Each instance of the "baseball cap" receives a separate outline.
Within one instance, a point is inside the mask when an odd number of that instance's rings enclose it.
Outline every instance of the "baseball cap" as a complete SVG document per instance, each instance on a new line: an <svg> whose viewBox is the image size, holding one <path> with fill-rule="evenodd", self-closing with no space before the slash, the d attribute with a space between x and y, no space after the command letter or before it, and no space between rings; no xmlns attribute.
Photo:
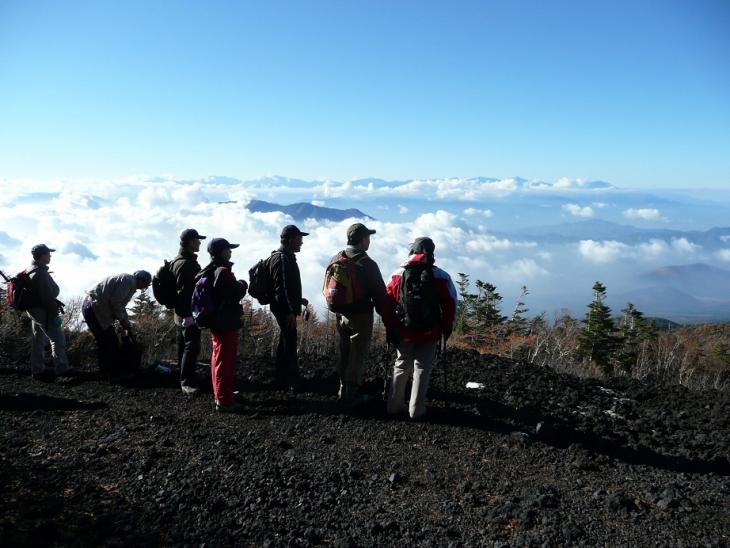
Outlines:
<svg viewBox="0 0 730 548"><path fill-rule="evenodd" d="M368 229L364 224L360 223L356 223L347 228L347 236L348 242L357 243L365 237L376 233L376 230Z"/></svg>
<svg viewBox="0 0 730 548"><path fill-rule="evenodd" d="M226 249L234 249L240 246L237 244L233 244L229 243L226 239L222 238L213 238L208 244L207 249L210 255L216 255L222 251Z"/></svg>
<svg viewBox="0 0 730 548"><path fill-rule="evenodd" d="M287 225L282 229L281 233L280 238L289 238L301 235L302 236L306 236L310 233L302 232L296 225Z"/></svg>
<svg viewBox="0 0 730 548"><path fill-rule="evenodd" d="M50 248L45 244L34 245L31 251L32 255L36 257L43 255L47 253L55 252L56 250Z"/></svg>
<svg viewBox="0 0 730 548"><path fill-rule="evenodd" d="M189 228L182 231L180 235L180 241L187 241L195 239L199 239L201 240L206 239L206 236L199 234L196 229Z"/></svg>
<svg viewBox="0 0 730 548"><path fill-rule="evenodd" d="M152 278L152 277L150 273L144 270L137 270L139 271L135 271L133 275L135 279L136 279L147 285L151 284Z"/></svg>

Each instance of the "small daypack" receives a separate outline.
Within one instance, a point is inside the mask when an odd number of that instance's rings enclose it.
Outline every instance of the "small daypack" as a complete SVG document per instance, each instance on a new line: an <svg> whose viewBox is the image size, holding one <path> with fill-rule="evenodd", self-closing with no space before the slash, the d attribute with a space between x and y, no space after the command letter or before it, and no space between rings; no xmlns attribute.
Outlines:
<svg viewBox="0 0 730 548"><path fill-rule="evenodd" d="M202 276L197 280L192 294L191 305L192 316L195 323L199 328L211 328L214 321L217 308L213 298L213 272L208 275Z"/></svg>
<svg viewBox="0 0 730 548"><path fill-rule="evenodd" d="M349 258L343 250L336 257L326 268L322 290L328 309L333 312L340 313L347 312L350 306L366 297L366 292L359 278L357 260Z"/></svg>
<svg viewBox="0 0 730 548"><path fill-rule="evenodd" d="M7 303L11 308L21 311L26 311L37 304L38 299L35 293L30 275L39 269L35 268L29 271L22 271L7 281L7 290L6 297Z"/></svg>
<svg viewBox="0 0 730 548"><path fill-rule="evenodd" d="M432 266L422 263L415 263L404 268L400 283L400 298L395 310L395 315L400 324L404 327L419 330L428 330L439 324L441 315L439 299Z"/></svg>
<svg viewBox="0 0 730 548"><path fill-rule="evenodd" d="M274 299L274 286L270 268L270 260L272 255L277 252L272 252L271 256L265 259L258 261L249 271L249 277L248 294L254 298L262 305L270 304Z"/></svg>
<svg viewBox="0 0 730 548"><path fill-rule="evenodd" d="M171 267L174 261L169 262L165 260L163 265L157 271L153 277L152 282L152 286L153 296L159 304L169 309L174 308L177 302L177 281Z"/></svg>

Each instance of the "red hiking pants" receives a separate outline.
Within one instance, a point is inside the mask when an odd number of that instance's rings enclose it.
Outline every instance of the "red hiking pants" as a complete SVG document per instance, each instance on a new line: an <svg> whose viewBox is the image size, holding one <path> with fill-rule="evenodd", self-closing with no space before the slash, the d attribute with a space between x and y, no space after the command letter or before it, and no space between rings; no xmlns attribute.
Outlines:
<svg viewBox="0 0 730 548"><path fill-rule="evenodd" d="M221 405L227 405L232 403L233 397L233 389L235 362L237 353L238 332L234 330L233 331L215 332L211 331L212 345L213 345L211 359L211 373L214 396L215 400Z"/></svg>

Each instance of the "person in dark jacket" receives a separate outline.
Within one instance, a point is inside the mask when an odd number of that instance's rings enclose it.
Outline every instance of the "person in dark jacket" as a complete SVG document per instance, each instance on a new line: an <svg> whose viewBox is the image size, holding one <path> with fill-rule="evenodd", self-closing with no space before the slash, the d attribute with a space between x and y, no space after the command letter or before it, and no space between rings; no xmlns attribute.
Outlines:
<svg viewBox="0 0 730 548"><path fill-rule="evenodd" d="M242 406L233 401L233 390L235 363L237 353L238 331L242 326L243 307L240 302L246 294L248 285L245 281L236 279L232 271L231 250L237 248L240 244L232 244L222 238L212 238L207 247L212 261L195 276L196 281L205 277L212 281L212 297L215 309L211 327L212 350L211 361L211 374L216 410L220 412L239 412Z"/></svg>
<svg viewBox="0 0 730 548"><path fill-rule="evenodd" d="M283 228L280 237L281 246L270 258L269 266L274 288L273 301L270 306L280 329L280 335L276 358L276 387L283 389L296 389L299 382L299 375L297 349L297 317L302 313L302 305L306 305L306 301L302 297L302 289L300 273L295 254L299 252L303 243L303 237L309 235L293 225L289 225Z"/></svg>
<svg viewBox="0 0 730 548"><path fill-rule="evenodd" d="M60 377L73 376L77 375L77 371L70 367L66 352L66 341L60 316L61 309L57 298L59 294L59 288L51 276L48 266L51 260L51 253L55 251L44 244L33 246L31 253L33 257L31 265L26 271L29 275L31 291L35 298L32 306L28 309L27 314L31 321L32 334L31 355L31 372L34 379L43 380L51 380L54 375ZM45 345L50 342L54 365L54 370L46 370L44 359Z"/></svg>
<svg viewBox="0 0 730 548"><path fill-rule="evenodd" d="M340 353L337 372L340 379L339 399L346 405L355 405L368 402L368 396L362 392L362 387L365 369L365 360L371 343L373 323L373 309L377 310L387 327L392 324L388 313L389 309L386 305L386 287L377 263L366 254L370 244L370 237L377 231L369 229L362 223L357 223L350 226L347 231L347 247L331 259L330 264L334 263L343 255L354 261L356 266L356 277L361 297L337 313L337 326L340 337Z"/></svg>
<svg viewBox="0 0 730 548"><path fill-rule="evenodd" d="M187 395L194 395L199 391L198 382L195 375L195 368L200 349L201 333L199 328L193 320L191 308L191 301L194 288L196 275L200 272L201 268L197 260L197 253L200 249L201 241L207 238L201 235L194 229L186 229L180 235L180 246L178 254L170 263L170 269L175 277L177 286L177 297L174 309L174 319L178 330L177 343L178 365L180 369L180 380L181 390Z"/></svg>

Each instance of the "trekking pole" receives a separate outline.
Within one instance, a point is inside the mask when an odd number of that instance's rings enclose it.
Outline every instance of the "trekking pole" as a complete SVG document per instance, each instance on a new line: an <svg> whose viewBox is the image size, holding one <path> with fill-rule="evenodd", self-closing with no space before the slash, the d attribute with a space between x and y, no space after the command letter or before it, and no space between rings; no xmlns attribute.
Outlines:
<svg viewBox="0 0 730 548"><path fill-rule="evenodd" d="M388 368L391 343L386 343L385 351L384 356L382 360L383 376L383 391L382 395L383 401L388 401L388 391L389 379Z"/></svg>
<svg viewBox="0 0 730 548"><path fill-rule="evenodd" d="M6 283L8 283L10 280L11 279L7 277L4 272L0 270L0 277L1 275L5 282Z"/></svg>
<svg viewBox="0 0 730 548"><path fill-rule="evenodd" d="M445 353L446 343L446 339L442 336L439 341L439 348L438 353L440 359ZM444 361L442 364L444 394L447 390L448 385L447 374L447 369Z"/></svg>

